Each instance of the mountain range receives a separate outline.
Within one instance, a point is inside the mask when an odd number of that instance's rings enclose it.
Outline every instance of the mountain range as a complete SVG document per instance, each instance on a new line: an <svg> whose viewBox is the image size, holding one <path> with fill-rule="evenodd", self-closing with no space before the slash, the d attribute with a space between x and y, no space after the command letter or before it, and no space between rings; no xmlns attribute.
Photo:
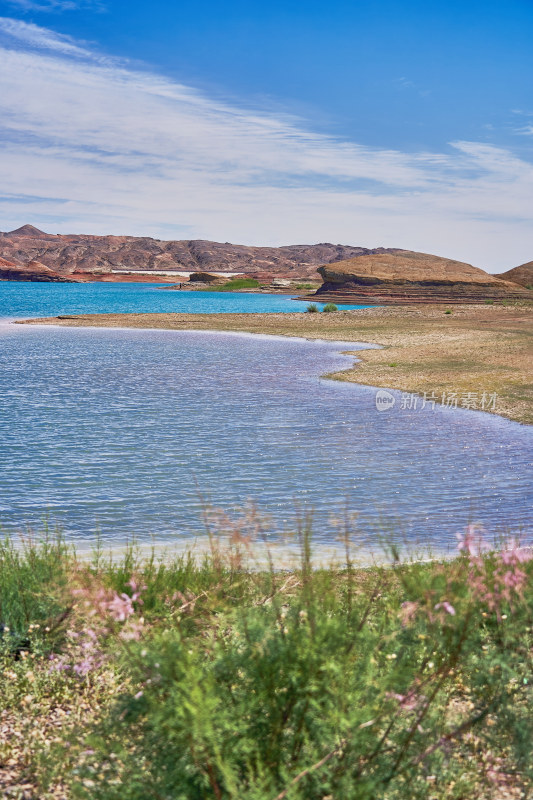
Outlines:
<svg viewBox="0 0 533 800"><path fill-rule="evenodd" d="M318 291L328 299L347 302L356 298L373 302L437 302L441 301L476 302L503 298L530 299L533 261L496 276L465 263L433 255L395 248L374 248L326 243L263 247L198 240L160 240L148 237L74 234L49 234L27 224L11 232L0 232L0 280L61 281L129 280L170 282L182 279L179 273L241 273L265 281L277 278L301 279L322 277L323 284Z"/></svg>
<svg viewBox="0 0 533 800"><path fill-rule="evenodd" d="M259 247L199 240L164 241L148 237L118 236L99 236L79 234L48 234L30 225L24 225L18 229L0 234L0 256L14 264L23 266L32 261L37 261L60 275L66 276L87 273L109 273L116 270L171 271L197 271L240 272L256 276L316 277L317 267L323 264L374 253L395 252L384 248L372 249L326 243L310 245L291 245L279 247Z"/></svg>

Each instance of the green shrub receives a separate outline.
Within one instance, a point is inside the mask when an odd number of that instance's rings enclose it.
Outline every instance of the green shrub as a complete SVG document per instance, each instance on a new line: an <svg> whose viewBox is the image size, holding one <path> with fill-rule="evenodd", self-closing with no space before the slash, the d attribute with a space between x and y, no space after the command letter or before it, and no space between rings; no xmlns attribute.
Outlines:
<svg viewBox="0 0 533 800"><path fill-rule="evenodd" d="M338 307L333 303L328 303L323 307L323 312L334 312L338 310Z"/></svg>
<svg viewBox="0 0 533 800"><path fill-rule="evenodd" d="M63 780L72 787L73 796L101 800L143 800L147 797L236 800L291 798L295 800L370 800L374 798L427 800L427 775L437 776L430 796L448 800L480 795L480 785L501 767L503 781L507 766L494 767L503 752L512 761L511 774L533 779L529 755L533 726L530 713L533 640L531 630L533 563L528 553L515 547L504 554L477 555L473 525L461 544L467 554L449 563L419 563L355 570L349 559L347 569L312 570L308 535L301 537L302 563L294 575L229 570L221 580L217 559L201 568L203 589L182 590L174 602L174 613L139 639L124 647L119 669L128 680L121 697L112 703L101 722L66 733L70 744L56 759ZM197 581L192 567L186 580Z"/></svg>
<svg viewBox="0 0 533 800"><path fill-rule="evenodd" d="M250 278L235 278L221 285L217 285L209 287L208 291L229 292L247 288L259 288L260 284L257 280Z"/></svg>
<svg viewBox="0 0 533 800"><path fill-rule="evenodd" d="M452 310L446 310L444 313L448 315L452 314L453 313Z"/></svg>
<svg viewBox="0 0 533 800"><path fill-rule="evenodd" d="M316 313L318 312L318 308L316 304L313 303L308 305L306 311L309 313Z"/></svg>
<svg viewBox="0 0 533 800"><path fill-rule="evenodd" d="M485 304L489 305L493 305L494 303L495 302L491 299L486 299L485 302Z"/></svg>
<svg viewBox="0 0 533 800"><path fill-rule="evenodd" d="M0 541L0 641L4 650L16 652L21 648L28 647L32 636L31 631L35 628L46 632L50 644L62 634L64 619L67 615L71 599L66 592L69 568L72 556L60 535L43 537L39 542L29 537L21 540L19 548L9 536Z"/></svg>
<svg viewBox="0 0 533 800"><path fill-rule="evenodd" d="M68 635L54 640L54 650L0 648L0 713L11 733L0 746L6 764L22 743L25 749L23 780L32 782L34 797L57 796L48 789L60 785L61 796L94 800L143 800L148 797L235 800L320 800L331 795L336 800L459 800L465 797L490 797L489 785L504 796L528 797L533 778L531 758L533 643L533 552L512 541L501 551L489 552L477 526L469 525L460 541L460 555L451 561L401 563L392 545L393 565L355 568L347 541L345 567L318 569L312 564L310 525L297 533L301 562L292 572L246 568L236 545L224 553L213 535L211 551L203 558L142 556L133 546L117 561L96 552L92 561L77 560L60 538L28 541L20 549L7 539L0 545L2 618L29 639L32 624L42 627L70 610ZM234 539L247 548L255 520L251 516L249 526L237 525ZM62 713L61 727L55 725L58 707Z"/></svg>

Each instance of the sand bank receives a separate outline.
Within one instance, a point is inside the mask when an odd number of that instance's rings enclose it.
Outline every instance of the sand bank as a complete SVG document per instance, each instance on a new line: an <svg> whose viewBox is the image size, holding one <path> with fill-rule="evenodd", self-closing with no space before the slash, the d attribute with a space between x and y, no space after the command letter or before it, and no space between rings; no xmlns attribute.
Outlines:
<svg viewBox="0 0 533 800"><path fill-rule="evenodd" d="M328 377L362 384L399 390L409 393L426 393L447 401L455 395L460 406L469 394L470 407L480 409L485 395L484 410L524 423L533 424L533 303L518 303L511 305L463 305L450 308L440 305L387 307L340 311L328 314L288 313L253 314L116 314L70 315L25 321L31 324L92 327L169 329L174 330L219 330L371 343L383 348L356 352L360 361L354 367ZM487 403L488 396L495 398L495 403Z"/></svg>

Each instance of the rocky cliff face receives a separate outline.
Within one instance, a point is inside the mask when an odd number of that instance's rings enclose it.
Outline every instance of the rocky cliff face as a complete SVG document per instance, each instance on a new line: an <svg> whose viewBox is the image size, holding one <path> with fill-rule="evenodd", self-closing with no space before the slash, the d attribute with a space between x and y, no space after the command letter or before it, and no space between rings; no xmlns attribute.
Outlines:
<svg viewBox="0 0 533 800"><path fill-rule="evenodd" d="M322 299L337 302L374 302L382 304L389 302L484 302L488 300L509 298L520 299L529 299L529 294L516 285L500 279L468 264L428 254L402 250L391 252L367 255L320 267L318 271L322 276L324 283L317 293Z"/></svg>
<svg viewBox="0 0 533 800"><path fill-rule="evenodd" d="M36 261L32 261L24 265L16 264L0 257L0 280L34 281L39 282L73 282L70 278L59 274L43 264Z"/></svg>
<svg viewBox="0 0 533 800"><path fill-rule="evenodd" d="M530 261L507 271L507 272L497 275L495 277L526 287L533 287L533 261Z"/></svg>
<svg viewBox="0 0 533 800"><path fill-rule="evenodd" d="M316 276L317 266L367 254L392 252L383 248L371 249L325 243L313 245L292 245L275 248L269 247L253 247L200 240L161 241L147 237L73 235L55 235L45 233L30 225L25 225L16 230L0 234L0 256L19 264L25 264L32 260L37 260L59 274L109 272L118 269L138 270L215 271L241 272L253 275L265 274L292 277Z"/></svg>

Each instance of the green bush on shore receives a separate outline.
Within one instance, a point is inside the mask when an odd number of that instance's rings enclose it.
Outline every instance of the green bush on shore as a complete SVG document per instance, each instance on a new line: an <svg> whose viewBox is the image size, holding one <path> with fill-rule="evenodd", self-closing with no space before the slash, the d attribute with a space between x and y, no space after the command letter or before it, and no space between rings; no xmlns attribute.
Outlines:
<svg viewBox="0 0 533 800"><path fill-rule="evenodd" d="M5 651L15 653L25 647L33 629L48 628L47 637L49 648L61 637L64 618L67 612L70 596L67 589L69 557L69 550L61 536L47 534L37 541L30 536L23 539L21 548L17 548L9 538L0 539L0 644Z"/></svg>
<svg viewBox="0 0 533 800"><path fill-rule="evenodd" d="M114 800L143 800L148 797L199 799L279 800L368 799L495 797L505 788L527 792L533 778L530 762L533 586L532 552L512 542L500 552L487 552L479 530L469 525L456 560L355 568L348 549L344 568L313 569L310 527L304 526L298 535L302 557L298 568L290 573L247 568L242 556L249 544L241 529L227 553L216 547L201 561L186 555L167 560L141 559L133 548L115 563L97 554L90 563L79 560L61 542L36 545L19 552L5 542L1 563L10 565L1 601L14 597L12 587L21 586L21 600L1 605L2 622L15 621L28 643L23 655L4 645L0 678L0 711L20 710L22 720L31 708L32 727L58 703L71 709L58 739L32 745L32 776L39 798L60 784L68 797ZM68 630L60 640L52 632L55 619L67 619ZM34 624L47 628L35 636Z"/></svg>
<svg viewBox="0 0 533 800"><path fill-rule="evenodd" d="M240 289L259 288L261 284L256 279L248 278L235 278L223 284L211 286L207 289L208 291L229 292L236 291Z"/></svg>

